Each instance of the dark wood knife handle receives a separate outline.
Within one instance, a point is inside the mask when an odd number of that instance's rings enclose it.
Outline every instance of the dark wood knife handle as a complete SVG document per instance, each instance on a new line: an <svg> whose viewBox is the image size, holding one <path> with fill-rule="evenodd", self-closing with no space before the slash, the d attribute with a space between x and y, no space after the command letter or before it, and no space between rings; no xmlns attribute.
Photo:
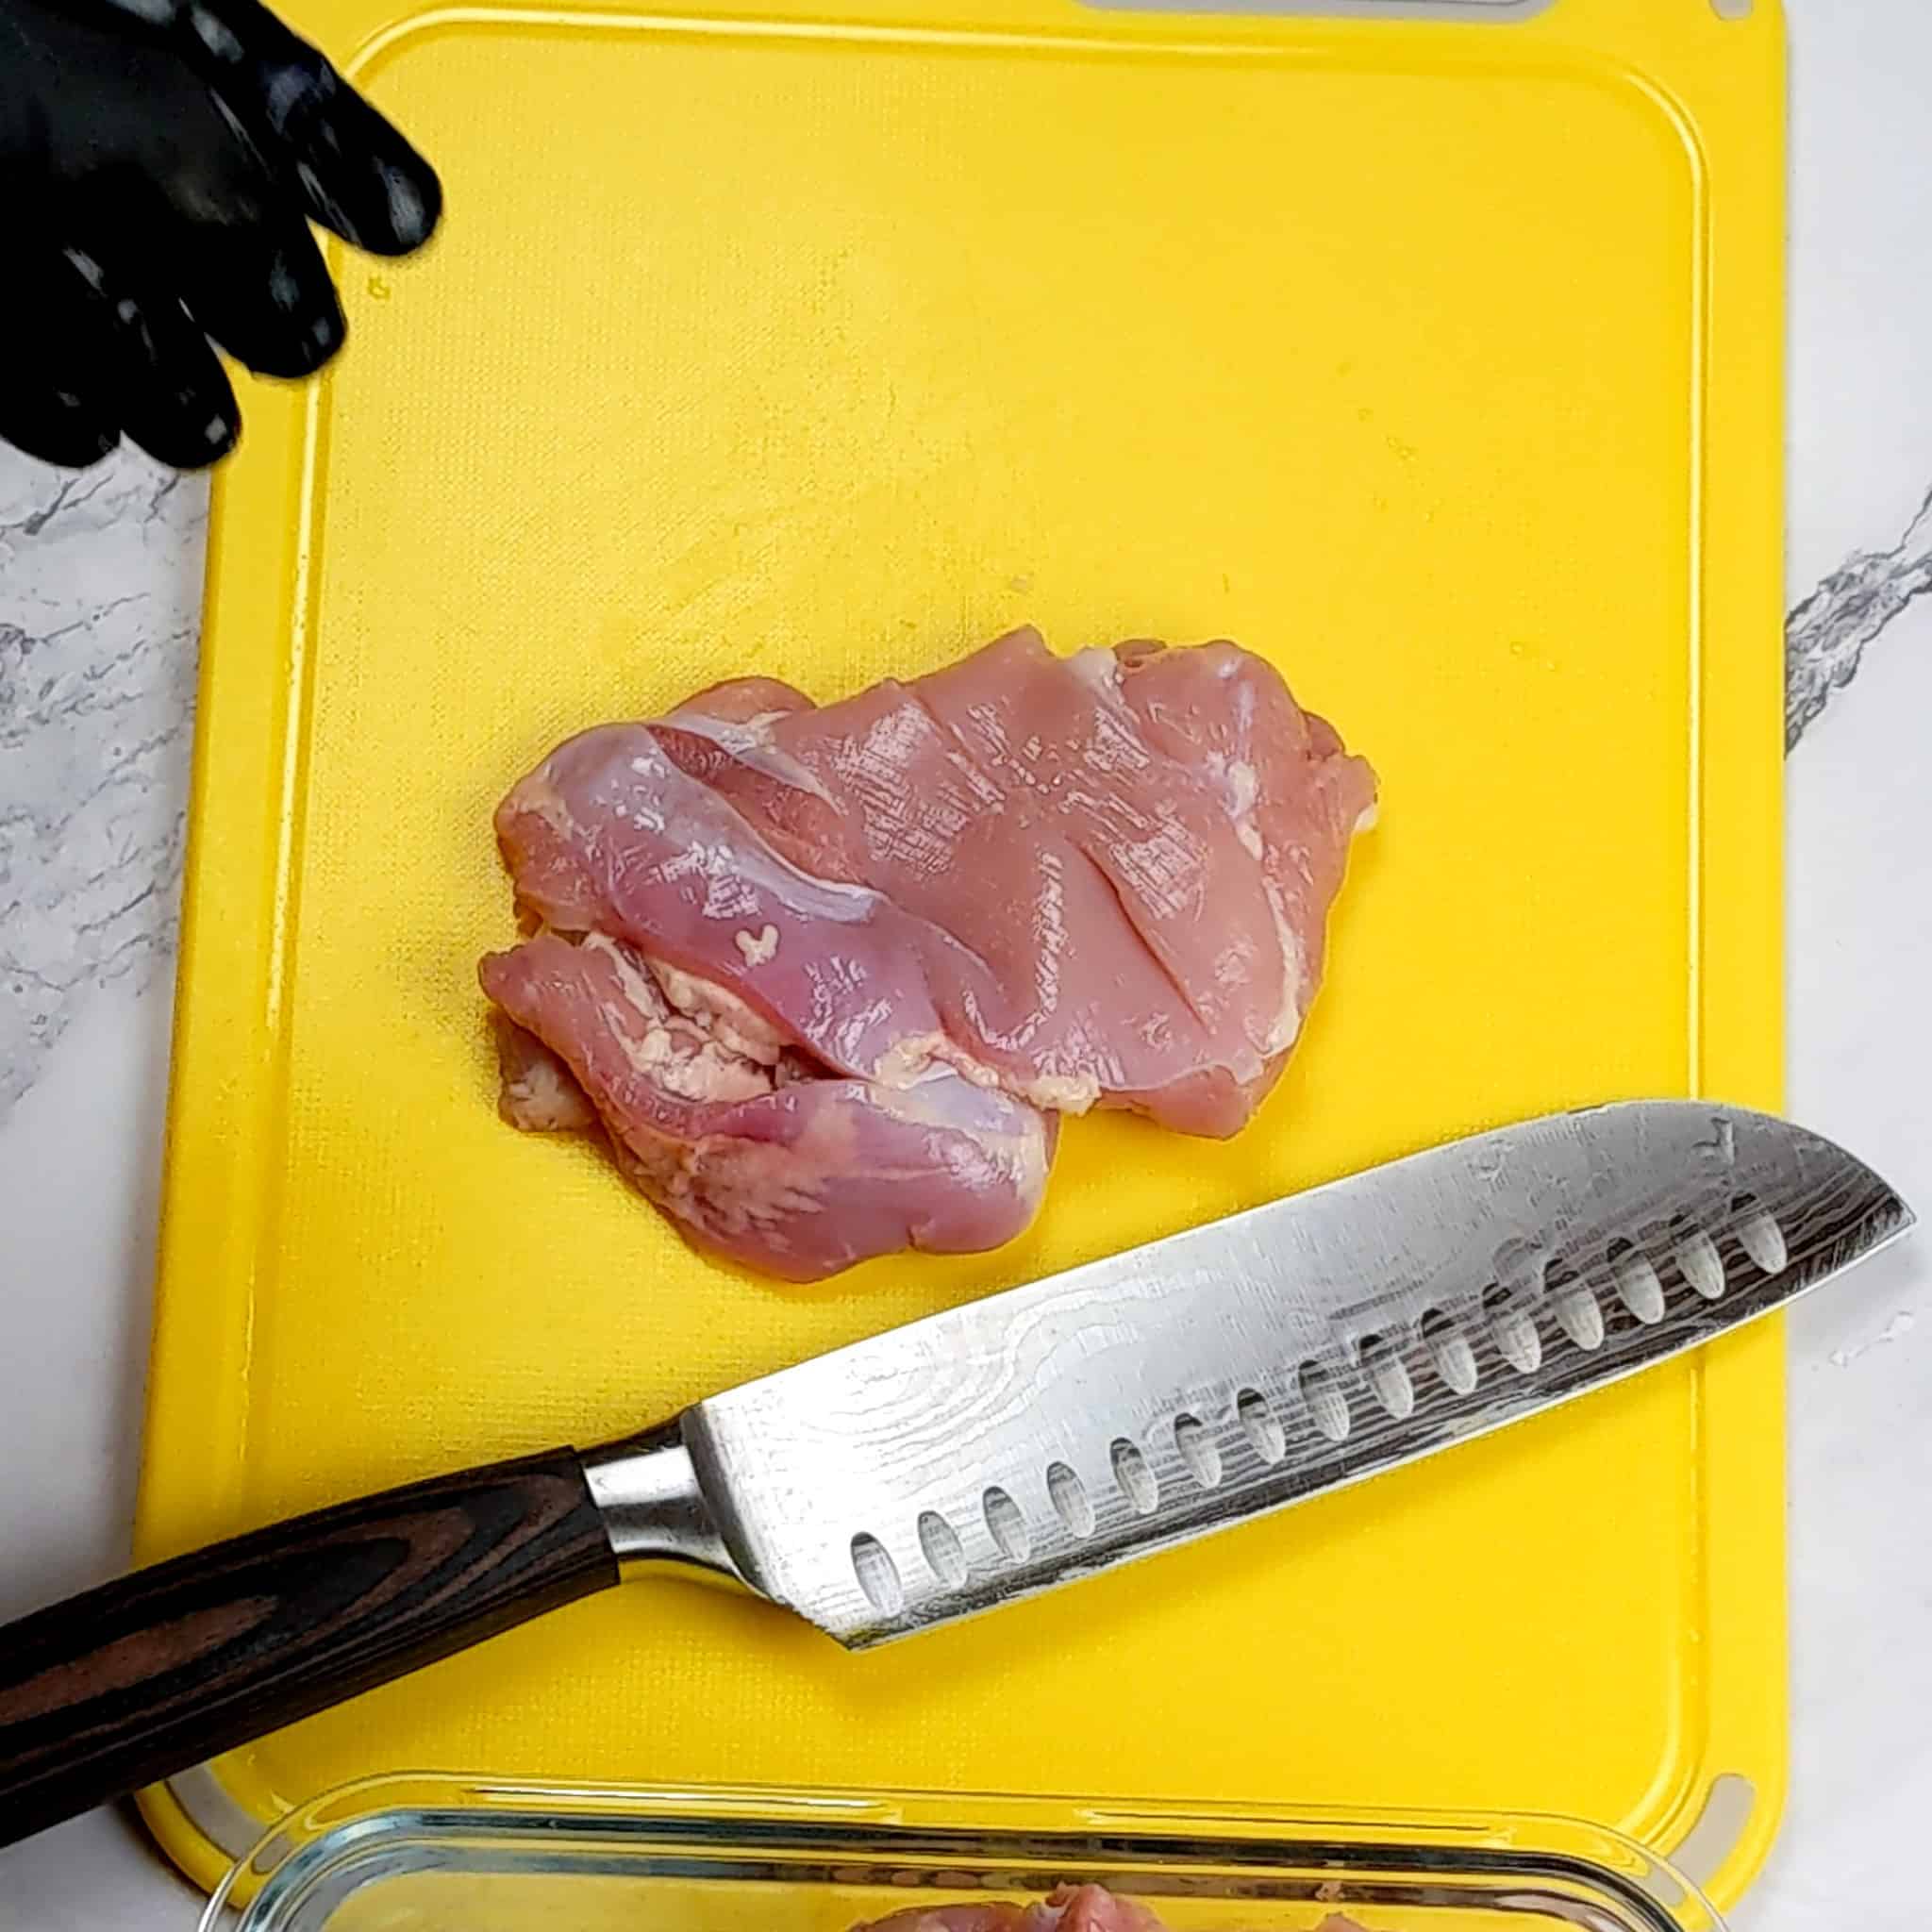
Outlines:
<svg viewBox="0 0 1932 1932"><path fill-rule="evenodd" d="M161 1563L0 1627L0 1844L10 1842L618 1582L618 1565L575 1451L566 1449L424 1482L301 1516Z"/></svg>

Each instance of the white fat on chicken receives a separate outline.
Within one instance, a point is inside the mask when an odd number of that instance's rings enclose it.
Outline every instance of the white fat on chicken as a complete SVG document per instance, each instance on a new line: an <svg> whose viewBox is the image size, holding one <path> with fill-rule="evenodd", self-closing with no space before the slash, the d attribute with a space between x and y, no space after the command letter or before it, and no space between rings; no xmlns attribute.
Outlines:
<svg viewBox="0 0 1932 1932"><path fill-rule="evenodd" d="M712 981L682 970L662 959L647 957L646 962L665 999L731 1052L768 1067L775 1065L789 1041L786 1035L733 992ZM777 952L777 935L771 931L771 952Z"/></svg>
<svg viewBox="0 0 1932 1932"><path fill-rule="evenodd" d="M616 966L622 995L630 1011L613 1031L632 1066L666 1092L690 1101L744 1100L773 1091L776 1049L769 1058L744 1051L737 1029L718 1024L699 1001L695 1011L679 1008L655 976L641 971L631 949L600 933L588 934L581 941L586 948L608 955Z"/></svg>

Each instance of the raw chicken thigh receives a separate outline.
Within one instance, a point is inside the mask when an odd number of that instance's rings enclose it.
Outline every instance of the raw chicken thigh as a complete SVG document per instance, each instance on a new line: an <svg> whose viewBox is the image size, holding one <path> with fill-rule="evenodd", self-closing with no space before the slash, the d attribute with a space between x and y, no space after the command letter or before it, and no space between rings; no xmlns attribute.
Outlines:
<svg viewBox="0 0 1932 1932"><path fill-rule="evenodd" d="M1127 1107L1179 1131L1223 1137L1240 1129L1278 1075L1321 978L1325 922L1353 835L1373 813L1374 777L1324 721L1302 711L1269 664L1228 641L1174 650L1142 641L1058 658L1028 629L908 684L889 681L823 708L773 679L739 679L695 696L658 721L600 726L564 743L509 792L495 823L531 937L481 963L482 986L508 1018L502 1108L516 1125L553 1130L601 1122L626 1174L698 1240L764 1272L804 1281L902 1247L952 1252L994 1246L1024 1229L1039 1206L1061 1113Z"/></svg>
<svg viewBox="0 0 1932 1932"><path fill-rule="evenodd" d="M1165 1932L1161 1921L1143 1905L1091 1884L1061 1887L1045 1899L1026 1906L1001 1901L914 1907L856 1928L854 1932ZM1330 1913L1315 1932L1362 1932L1351 1920Z"/></svg>
<svg viewBox="0 0 1932 1932"><path fill-rule="evenodd" d="M854 1932L1165 1932L1159 1920L1144 1907L1095 1885L1062 1886L1046 1899L1025 1906L1001 1901L910 1908L857 1928Z"/></svg>

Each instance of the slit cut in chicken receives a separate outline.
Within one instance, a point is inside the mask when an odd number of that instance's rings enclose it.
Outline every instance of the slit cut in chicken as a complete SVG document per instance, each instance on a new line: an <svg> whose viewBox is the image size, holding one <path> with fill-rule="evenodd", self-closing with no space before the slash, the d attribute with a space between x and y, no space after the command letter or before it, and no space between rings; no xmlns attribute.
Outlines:
<svg viewBox="0 0 1932 1932"><path fill-rule="evenodd" d="M903 1248L953 1252L993 1247L1023 1230L1040 1206L1061 1114L1124 1107L1181 1132L1224 1138L1241 1127L1280 1074L1323 974L1325 925L1353 836L1374 814L1374 776L1265 661L1224 641L1179 650L1141 641L1059 658L1023 629L929 676L882 684L824 708L773 679L735 679L651 722L603 725L564 742L510 791L495 818L527 937L481 962L482 987L506 1017L501 1110L517 1126L547 1132L602 1126L626 1176L697 1240L763 1272L803 1281Z"/></svg>

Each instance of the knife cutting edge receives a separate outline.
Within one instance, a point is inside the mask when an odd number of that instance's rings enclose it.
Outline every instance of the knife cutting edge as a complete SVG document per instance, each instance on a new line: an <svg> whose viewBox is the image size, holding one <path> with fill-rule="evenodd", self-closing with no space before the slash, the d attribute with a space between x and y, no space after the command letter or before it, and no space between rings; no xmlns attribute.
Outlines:
<svg viewBox="0 0 1932 1932"><path fill-rule="evenodd" d="M708 1398L644 1433L584 1453L561 1449L345 1503L155 1565L0 1629L0 1843L8 1842L648 1569L690 1566L735 1580L859 1649L1005 1604L1430 1455L1625 1376L1783 1306L1904 1232L1911 1210L1879 1177L1834 1143L1774 1118L1705 1102L1636 1102L1549 1117L1443 1146L898 1328Z"/></svg>

